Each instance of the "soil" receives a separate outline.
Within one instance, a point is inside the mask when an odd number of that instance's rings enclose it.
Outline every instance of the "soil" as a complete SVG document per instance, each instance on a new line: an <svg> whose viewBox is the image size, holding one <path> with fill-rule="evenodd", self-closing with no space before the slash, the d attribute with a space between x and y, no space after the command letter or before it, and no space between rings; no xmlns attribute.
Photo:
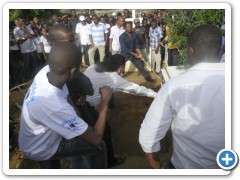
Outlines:
<svg viewBox="0 0 240 180"><path fill-rule="evenodd" d="M153 100L152 98L136 96L124 93L114 93L115 107L111 110L109 110L108 116L108 120L112 127L112 138L114 150L116 155L123 155L126 157L126 161L120 165L112 167L118 169L146 169L150 168L145 158L144 152L143 152L138 140L139 129L147 111L149 108ZM26 158L19 150L17 144L17 137L19 126L19 122L20 110L18 105L22 106L22 103L24 96L22 92L18 89L16 89L10 93L9 101L9 105L10 115L15 122L16 123L15 136L11 142L13 142L11 147L9 161L9 169L33 169L40 168L39 164ZM156 80L154 83L146 82L142 76L137 72L132 72L124 74L124 78L130 81L152 89L158 91L161 85L160 80L158 76L152 73L152 77ZM162 162L162 168L167 168L170 158L172 154L172 139L170 129L165 138L161 142L161 147L160 158ZM68 160L64 159L61 162L61 167L65 169L70 168ZM25 93L31 82L21 87Z"/></svg>

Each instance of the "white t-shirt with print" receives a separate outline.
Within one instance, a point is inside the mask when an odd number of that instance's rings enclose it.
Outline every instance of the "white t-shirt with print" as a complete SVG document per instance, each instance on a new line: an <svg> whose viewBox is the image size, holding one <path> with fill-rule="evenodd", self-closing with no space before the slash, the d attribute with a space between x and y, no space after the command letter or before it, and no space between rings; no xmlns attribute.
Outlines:
<svg viewBox="0 0 240 180"><path fill-rule="evenodd" d="M47 77L47 73L50 71L48 64L37 74L28 92L25 97L22 109L20 126L19 139L19 146L22 151L24 155L30 159L38 161L46 160L53 156L56 152L59 146L59 144L62 138L71 139L80 135L84 133L88 126L82 119L78 117L74 109L67 101L68 90L66 84L60 89L50 84Z"/></svg>

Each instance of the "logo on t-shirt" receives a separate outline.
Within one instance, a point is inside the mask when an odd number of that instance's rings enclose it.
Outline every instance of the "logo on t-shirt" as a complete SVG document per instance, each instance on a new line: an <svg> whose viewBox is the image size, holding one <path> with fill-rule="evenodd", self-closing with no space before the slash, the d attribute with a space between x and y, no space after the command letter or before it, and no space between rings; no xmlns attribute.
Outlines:
<svg viewBox="0 0 240 180"><path fill-rule="evenodd" d="M63 126L65 128L70 129L74 131L75 130L79 130L80 126L79 123L75 117L70 119L69 119L62 122L61 126Z"/></svg>

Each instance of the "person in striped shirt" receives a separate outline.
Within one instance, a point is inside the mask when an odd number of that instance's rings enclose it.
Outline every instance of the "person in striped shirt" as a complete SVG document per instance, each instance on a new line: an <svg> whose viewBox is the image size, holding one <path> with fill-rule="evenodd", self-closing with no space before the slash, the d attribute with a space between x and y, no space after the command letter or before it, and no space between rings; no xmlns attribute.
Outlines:
<svg viewBox="0 0 240 180"><path fill-rule="evenodd" d="M106 26L102 23L99 22L99 19L97 15L93 15L93 19L92 17L94 23L91 24L89 28L89 36L91 43L88 53L89 53L89 57L90 65L91 65L95 64L94 60L94 56L97 49L98 49L100 57L100 61L103 61L105 54L105 47L107 40L107 35L108 31Z"/></svg>

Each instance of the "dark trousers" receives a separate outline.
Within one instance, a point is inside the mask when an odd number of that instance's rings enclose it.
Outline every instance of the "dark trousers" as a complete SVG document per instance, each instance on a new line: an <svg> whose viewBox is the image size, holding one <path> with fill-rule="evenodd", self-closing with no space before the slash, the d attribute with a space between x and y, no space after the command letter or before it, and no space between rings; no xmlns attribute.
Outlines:
<svg viewBox="0 0 240 180"><path fill-rule="evenodd" d="M27 81L31 79L36 75L37 67L37 53L35 50L34 52L26 53L22 53L23 62L25 71L25 77Z"/></svg>
<svg viewBox="0 0 240 180"><path fill-rule="evenodd" d="M54 156L49 159L57 160L55 159L61 159L65 157L69 157L71 161L71 168L76 169L103 169L107 168L107 159L106 152L107 154L105 143L102 141L99 147L90 144L84 141L78 137L69 140L67 140L63 138L61 141L57 151Z"/></svg>
<svg viewBox="0 0 240 180"><path fill-rule="evenodd" d="M132 60L131 61L138 70L142 76L146 79L150 77L149 71L148 73L144 68L144 65L141 60L135 59L135 58Z"/></svg>
<svg viewBox="0 0 240 180"><path fill-rule="evenodd" d="M177 66L181 64L179 60L180 60L179 57L179 53L177 49L168 49L168 65L171 66Z"/></svg>
<svg viewBox="0 0 240 180"><path fill-rule="evenodd" d="M85 65L89 65L88 66L90 65L89 61L89 57L88 52L90 45L81 45L82 47L82 54L84 57L84 61Z"/></svg>
<svg viewBox="0 0 240 180"><path fill-rule="evenodd" d="M9 70L10 74L11 82L10 82L12 86L22 83L25 81L24 73L25 73L23 65L22 56L20 50L11 50L10 54L9 55Z"/></svg>

